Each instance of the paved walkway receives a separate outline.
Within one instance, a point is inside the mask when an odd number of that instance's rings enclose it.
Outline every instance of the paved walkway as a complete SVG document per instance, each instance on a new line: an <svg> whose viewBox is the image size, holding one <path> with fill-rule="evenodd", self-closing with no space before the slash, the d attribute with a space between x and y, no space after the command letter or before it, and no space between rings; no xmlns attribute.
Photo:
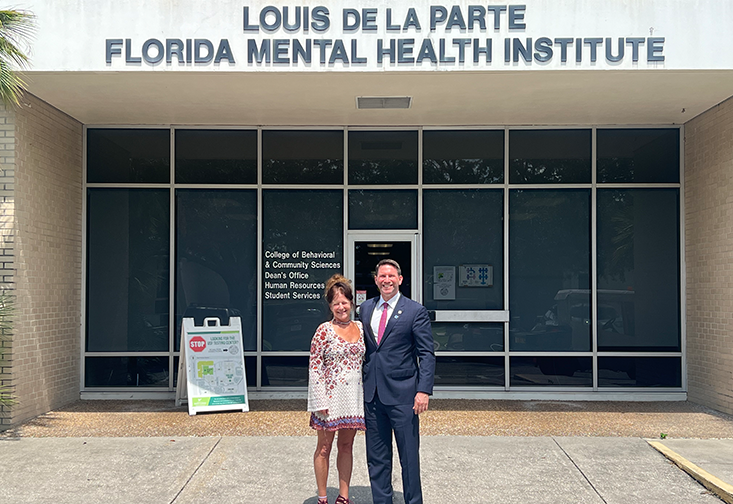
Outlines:
<svg viewBox="0 0 733 504"><path fill-rule="evenodd" d="M313 436L279 437L28 438L0 438L0 459L4 462L0 477L0 501L16 504L33 503L184 504L217 503L316 504L311 458L315 443ZM426 503L453 503L634 504L655 503L676 504L717 503L721 501L640 438L574 437L510 437L424 436L422 446L423 484ZM726 481L733 481L733 440L672 440L663 443ZM364 450L364 436L357 436L351 496L357 504L371 504ZM329 491L331 502L336 498L336 474L332 467ZM396 504L403 503L399 477L395 477Z"/></svg>
<svg viewBox="0 0 733 504"><path fill-rule="evenodd" d="M421 418L423 487L426 504L476 503L605 504L684 504L733 502L733 417L688 402L618 402L433 400L429 411ZM250 413L223 413L188 416L185 407L176 407L172 401L79 401L41 416L0 435L0 503L19 504L31 503L180 504L195 503L316 504L312 459L315 443L303 400L267 401L252 401ZM365 460L364 435L356 437L351 496L356 504L372 504ZM402 504L399 464L395 461L395 504ZM331 504L336 499L337 476L332 466L329 491Z"/></svg>

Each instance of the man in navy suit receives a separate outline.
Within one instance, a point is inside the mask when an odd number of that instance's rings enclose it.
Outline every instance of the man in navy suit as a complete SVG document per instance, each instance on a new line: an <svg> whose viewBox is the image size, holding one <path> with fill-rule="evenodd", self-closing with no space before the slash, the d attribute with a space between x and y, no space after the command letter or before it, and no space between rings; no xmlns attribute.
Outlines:
<svg viewBox="0 0 733 504"><path fill-rule="evenodd" d="M399 294L399 288L403 279L398 262L386 258L376 265L375 280L381 297L367 300L360 307L360 317L365 331L366 355L363 367L367 458L374 504L393 504L392 473L392 435L394 431L401 466L405 504L423 504L419 463L419 424L418 415L428 409L429 397L433 389L435 361L432 331L427 310L420 304Z"/></svg>

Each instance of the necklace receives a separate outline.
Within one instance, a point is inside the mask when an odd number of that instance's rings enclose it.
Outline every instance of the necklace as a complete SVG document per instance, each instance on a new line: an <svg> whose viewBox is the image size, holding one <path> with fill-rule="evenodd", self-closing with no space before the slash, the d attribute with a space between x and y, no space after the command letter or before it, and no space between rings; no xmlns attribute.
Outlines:
<svg viewBox="0 0 733 504"><path fill-rule="evenodd" d="M333 318L331 322L333 322L331 323L340 327L347 327L351 324L351 320L344 322L338 321L337 319Z"/></svg>

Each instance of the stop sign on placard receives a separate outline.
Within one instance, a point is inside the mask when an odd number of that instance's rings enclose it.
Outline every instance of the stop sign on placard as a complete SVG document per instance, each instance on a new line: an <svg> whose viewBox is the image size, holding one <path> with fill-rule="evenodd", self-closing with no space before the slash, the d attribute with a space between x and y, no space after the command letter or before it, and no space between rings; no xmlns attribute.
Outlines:
<svg viewBox="0 0 733 504"><path fill-rule="evenodd" d="M206 347L206 341L200 336L194 336L189 343L189 347L195 352L199 352L203 351Z"/></svg>

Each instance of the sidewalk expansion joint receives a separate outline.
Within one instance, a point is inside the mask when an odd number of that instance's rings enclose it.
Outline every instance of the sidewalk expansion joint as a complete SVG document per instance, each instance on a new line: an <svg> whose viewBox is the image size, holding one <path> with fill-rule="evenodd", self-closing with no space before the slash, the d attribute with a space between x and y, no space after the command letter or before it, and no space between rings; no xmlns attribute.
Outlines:
<svg viewBox="0 0 733 504"><path fill-rule="evenodd" d="M604 504L608 504L607 502L583 471L558 442L554 436L550 439L552 439L558 447L568 459L575 467L602 501Z"/></svg>
<svg viewBox="0 0 733 504"><path fill-rule="evenodd" d="M182 486L175 496L170 502L169 504L174 504L175 502L197 473L200 469L206 462L223 438L220 436L216 442L199 464L194 470L186 481Z"/></svg>
<svg viewBox="0 0 733 504"><path fill-rule="evenodd" d="M694 464L674 451L670 449L660 442L646 440L650 445L677 466L725 502L729 504L733 504L733 486L723 481Z"/></svg>

